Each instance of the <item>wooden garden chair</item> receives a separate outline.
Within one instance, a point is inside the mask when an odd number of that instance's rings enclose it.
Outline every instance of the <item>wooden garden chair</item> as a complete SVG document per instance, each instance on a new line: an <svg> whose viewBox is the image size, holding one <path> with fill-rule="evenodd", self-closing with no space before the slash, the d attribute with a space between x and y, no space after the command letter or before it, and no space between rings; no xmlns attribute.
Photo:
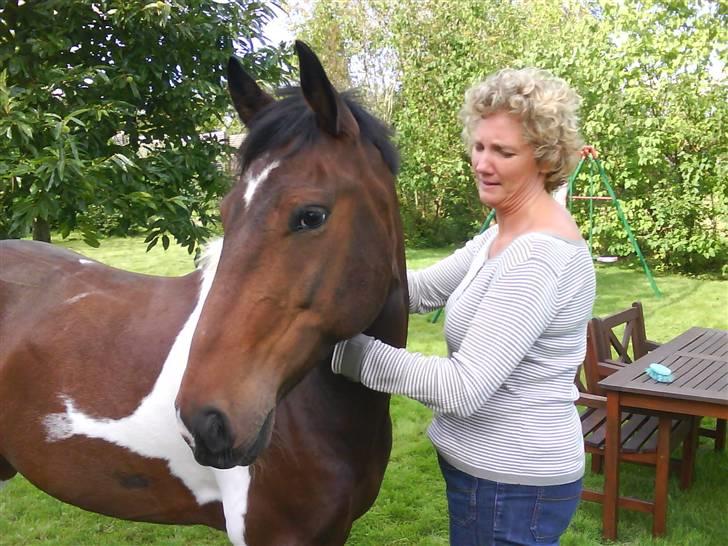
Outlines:
<svg viewBox="0 0 728 546"><path fill-rule="evenodd" d="M583 379L576 382L582 384L580 397L576 404L586 408L580 413L586 451L592 455L592 472L602 473L605 450L606 422L606 397L598 382L621 367L644 355L653 344L646 339L641 305L635 303L631 308L602 319L593 318L588 325L586 357L583 366ZM698 419L690 416L673 419L669 447L665 453L658 452L658 417L636 412L624 411L622 414L619 457L620 462L632 462L656 467L658 459L670 460L670 454L682 443L682 459L675 462L679 465L680 489L686 489L692 484L698 429ZM655 514L656 503L629 497L620 497L619 507ZM667 502L667 480L661 481L656 480L653 498L661 502ZM603 502L604 494L599 491L585 489L582 493L582 500ZM618 337L613 329L624 326L624 336ZM616 347L616 356L610 351L607 347Z"/></svg>

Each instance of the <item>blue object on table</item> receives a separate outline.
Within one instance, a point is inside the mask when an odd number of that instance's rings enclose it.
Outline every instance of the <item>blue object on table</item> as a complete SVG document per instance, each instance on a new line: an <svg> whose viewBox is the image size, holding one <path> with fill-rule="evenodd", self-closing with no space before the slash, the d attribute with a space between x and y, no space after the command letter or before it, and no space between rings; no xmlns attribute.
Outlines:
<svg viewBox="0 0 728 546"><path fill-rule="evenodd" d="M645 370L648 376L655 380L659 382L669 383L674 380L671 370L667 367L663 365L656 363L651 363Z"/></svg>

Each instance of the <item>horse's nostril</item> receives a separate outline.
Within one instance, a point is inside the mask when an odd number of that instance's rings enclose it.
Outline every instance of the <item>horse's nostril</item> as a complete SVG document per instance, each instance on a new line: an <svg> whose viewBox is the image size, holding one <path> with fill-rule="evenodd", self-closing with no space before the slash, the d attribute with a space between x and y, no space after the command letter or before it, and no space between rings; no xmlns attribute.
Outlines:
<svg viewBox="0 0 728 546"><path fill-rule="evenodd" d="M209 408L200 412L194 421L193 433L198 442L204 446L209 453L214 454L218 454L231 449L233 444L232 437L228 421L225 415L216 409Z"/></svg>

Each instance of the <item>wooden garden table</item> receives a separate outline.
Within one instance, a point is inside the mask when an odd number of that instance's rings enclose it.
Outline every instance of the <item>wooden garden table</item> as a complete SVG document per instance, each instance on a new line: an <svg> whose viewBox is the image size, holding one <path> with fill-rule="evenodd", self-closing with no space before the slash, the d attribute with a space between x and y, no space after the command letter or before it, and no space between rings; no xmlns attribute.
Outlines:
<svg viewBox="0 0 728 546"><path fill-rule="evenodd" d="M654 412L659 416L658 445L669 445L670 426L672 418L677 414L728 419L728 330L694 327L599 382L605 390L607 397L607 430L605 439L603 529L603 534L606 539L616 540L617 536L619 493L619 476L620 416L623 408L636 409L642 412ZM653 535L659 536L665 533L667 508L667 493L660 494L656 491L653 509ZM650 363L659 363L671 368L674 381L670 383L660 383L650 378L644 371ZM666 460L658 460L656 471L656 483L666 486L669 467L669 456Z"/></svg>

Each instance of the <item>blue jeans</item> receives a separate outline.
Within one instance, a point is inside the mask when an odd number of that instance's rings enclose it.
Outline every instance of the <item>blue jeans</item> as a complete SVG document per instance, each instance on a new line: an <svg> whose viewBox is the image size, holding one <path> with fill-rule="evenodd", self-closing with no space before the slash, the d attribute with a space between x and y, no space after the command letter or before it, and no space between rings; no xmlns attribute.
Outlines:
<svg viewBox="0 0 728 546"><path fill-rule="evenodd" d="M577 508L582 488L582 479L565 485L543 486L532 486L501 483L474 477L455 468L438 455L441 470L445 478L450 522L450 546L554 545L558 545L560 536L565 532Z"/></svg>

